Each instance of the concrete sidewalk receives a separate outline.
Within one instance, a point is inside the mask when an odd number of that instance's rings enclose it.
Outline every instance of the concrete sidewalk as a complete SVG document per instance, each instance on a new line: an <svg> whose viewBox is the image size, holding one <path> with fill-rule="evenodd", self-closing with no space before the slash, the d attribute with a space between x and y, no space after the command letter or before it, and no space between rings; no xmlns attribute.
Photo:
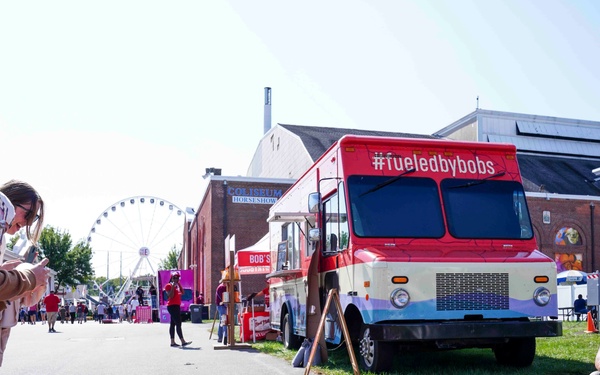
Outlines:
<svg viewBox="0 0 600 375"><path fill-rule="evenodd" d="M284 374L289 375L305 373L303 368L294 368L288 361L261 353L253 349L230 349L214 350L218 344L215 335L209 341L209 336L212 322L196 324L188 322L183 323L183 331L185 339L194 343L184 348L171 348L167 324L156 323L148 324L133 324L127 323L101 324L92 321L82 324L63 324L59 322L55 325L56 333L48 333L48 326L39 322L35 325L26 324L14 326L5 352L0 374L54 375L157 374L226 374L243 373L247 375Z"/></svg>

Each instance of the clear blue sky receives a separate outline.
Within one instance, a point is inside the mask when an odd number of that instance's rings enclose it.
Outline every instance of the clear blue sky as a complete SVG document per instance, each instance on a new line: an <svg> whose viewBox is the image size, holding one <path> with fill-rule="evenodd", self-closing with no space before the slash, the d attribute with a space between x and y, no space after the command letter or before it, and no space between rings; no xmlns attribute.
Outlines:
<svg viewBox="0 0 600 375"><path fill-rule="evenodd" d="M324 1L231 0L191 1L0 1L0 130L4 160L3 179L21 178L36 186L47 202L47 224L70 232L75 241L86 237L96 218L112 203L129 196L150 195L164 198L183 208L198 206L204 189L202 177L205 167L222 167L224 175L244 175L263 132L263 87L273 87L272 123L368 129L430 134L475 110L478 95L480 108L503 111L600 121L600 1L511 0L469 1L340 0Z"/></svg>

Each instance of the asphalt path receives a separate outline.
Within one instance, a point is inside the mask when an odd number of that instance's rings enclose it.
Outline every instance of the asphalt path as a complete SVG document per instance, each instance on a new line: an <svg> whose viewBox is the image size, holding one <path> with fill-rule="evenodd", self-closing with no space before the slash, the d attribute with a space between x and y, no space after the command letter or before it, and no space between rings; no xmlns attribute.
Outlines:
<svg viewBox="0 0 600 375"><path fill-rule="evenodd" d="M251 348L222 349L223 345L216 342L216 334L209 339L212 323L183 323L183 331L185 339L193 343L186 347L171 347L168 331L170 325L162 323L139 324L126 323L101 324L91 321L82 324L56 323L56 333L48 333L48 326L39 322L34 325L18 323L12 330L4 356L0 374L54 375L137 374L238 374L251 375L282 374L291 375L304 373L304 368L294 368L288 361L259 352Z"/></svg>

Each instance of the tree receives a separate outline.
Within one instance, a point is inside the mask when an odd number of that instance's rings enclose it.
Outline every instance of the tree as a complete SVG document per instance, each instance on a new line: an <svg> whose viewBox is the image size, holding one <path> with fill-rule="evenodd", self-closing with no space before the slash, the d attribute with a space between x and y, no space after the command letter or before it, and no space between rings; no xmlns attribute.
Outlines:
<svg viewBox="0 0 600 375"><path fill-rule="evenodd" d="M180 251L176 248L175 244L172 249L169 252L166 259L162 259L160 263L159 264L159 270L163 270L178 269L178 259Z"/></svg>
<svg viewBox="0 0 600 375"><path fill-rule="evenodd" d="M40 247L40 255L44 258L49 258L49 262L48 267L57 272L56 279L57 285L57 289L63 286L69 286L74 287L80 284L87 284L91 279L93 275L93 271L91 265L92 251L91 247L83 242L79 242L71 249L72 242L70 234L67 232L63 233L51 227L47 226L42 231L39 241Z"/></svg>

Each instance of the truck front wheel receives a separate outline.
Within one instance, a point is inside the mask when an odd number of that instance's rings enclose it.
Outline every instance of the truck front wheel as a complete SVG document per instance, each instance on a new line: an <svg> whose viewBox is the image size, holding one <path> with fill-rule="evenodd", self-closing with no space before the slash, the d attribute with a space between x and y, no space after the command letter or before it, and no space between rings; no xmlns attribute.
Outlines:
<svg viewBox="0 0 600 375"><path fill-rule="evenodd" d="M283 342L285 349L298 349L301 343L299 337L293 333L293 328L290 321L290 316L288 312L283 319L282 328Z"/></svg>
<svg viewBox="0 0 600 375"><path fill-rule="evenodd" d="M394 346L391 342L376 341L371 338L370 333L370 329L363 326L359 344L360 363L364 370L377 373L378 372L388 371L391 367L393 362L393 350Z"/></svg>
<svg viewBox="0 0 600 375"><path fill-rule="evenodd" d="M535 337L528 338L517 338L509 339L507 343L499 345L493 348L497 363L510 366L519 367L526 367L531 365L535 357L536 345Z"/></svg>

